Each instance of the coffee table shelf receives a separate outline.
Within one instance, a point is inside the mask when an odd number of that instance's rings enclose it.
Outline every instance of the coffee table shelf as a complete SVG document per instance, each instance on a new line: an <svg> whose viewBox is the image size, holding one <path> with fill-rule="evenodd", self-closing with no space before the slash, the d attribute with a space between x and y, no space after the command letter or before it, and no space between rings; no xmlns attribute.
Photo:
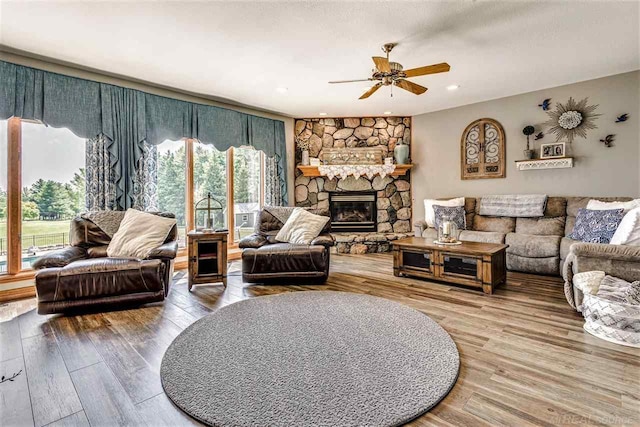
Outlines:
<svg viewBox="0 0 640 427"><path fill-rule="evenodd" d="M434 244L432 240L419 237L409 237L392 242L394 257L394 276L412 276L482 288L484 293L492 295L494 287L506 281L506 249L509 245L473 242L464 242L460 245L454 246Z"/></svg>

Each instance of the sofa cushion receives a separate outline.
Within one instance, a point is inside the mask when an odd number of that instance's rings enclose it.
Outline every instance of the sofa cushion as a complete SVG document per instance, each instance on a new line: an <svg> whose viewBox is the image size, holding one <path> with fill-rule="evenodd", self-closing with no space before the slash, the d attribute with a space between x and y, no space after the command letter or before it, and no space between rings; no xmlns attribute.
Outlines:
<svg viewBox="0 0 640 427"><path fill-rule="evenodd" d="M540 218L517 218L515 233L524 234L548 236L564 236L565 221L565 217L544 217Z"/></svg>
<svg viewBox="0 0 640 427"><path fill-rule="evenodd" d="M614 234L610 242L612 244L623 245L640 246L640 207L632 209L626 213Z"/></svg>
<svg viewBox="0 0 640 427"><path fill-rule="evenodd" d="M456 207L465 205L465 197L460 197L447 200L431 199L424 199L425 219L426 222L429 227L436 227L436 217L435 211L433 206L436 205L446 207Z"/></svg>
<svg viewBox="0 0 640 427"><path fill-rule="evenodd" d="M573 230L568 237L585 242L594 243L603 243L608 244L613 236L624 215L623 209L603 210L595 211L597 210L579 209Z"/></svg>
<svg viewBox="0 0 640 427"><path fill-rule="evenodd" d="M598 200L606 202L622 201L624 202L633 200L629 197L567 197L567 201L566 214L567 218L565 226L565 236L568 236L573 230L575 222L575 218L579 209L586 208L590 200Z"/></svg>
<svg viewBox="0 0 640 427"><path fill-rule="evenodd" d="M458 230L464 230L467 228L466 223L465 211L463 206L441 206L434 203L433 207L435 218L434 227L439 230L440 225L447 219L452 222L456 224Z"/></svg>
<svg viewBox="0 0 640 427"><path fill-rule="evenodd" d="M502 233L504 234L515 231L516 218L508 217L493 217L483 216L476 214L474 218L473 226L473 230L477 231L494 232Z"/></svg>
<svg viewBox="0 0 640 427"><path fill-rule="evenodd" d="M521 256L511 253L507 253L506 260L507 269L511 271L517 271L536 274L557 275L559 271L559 257L533 258Z"/></svg>
<svg viewBox="0 0 640 427"><path fill-rule="evenodd" d="M108 246L107 253L109 257L133 257L141 259L145 259L151 250L163 244L166 240L171 230L176 224L176 219L172 218L167 218L134 209L128 209L125 214L117 231Z"/></svg>
<svg viewBox="0 0 640 427"><path fill-rule="evenodd" d="M544 214L544 217L550 218L557 217L566 217L567 198L563 197L556 197L547 197L547 203Z"/></svg>
<svg viewBox="0 0 640 427"><path fill-rule="evenodd" d="M493 232L475 231L469 230L465 230L460 233L459 239L463 241L468 241L486 243L492 243L503 244L505 241L505 233Z"/></svg>
<svg viewBox="0 0 640 427"><path fill-rule="evenodd" d="M301 208L296 208L289 217L286 222L276 236L277 241L295 244L303 244L307 245L320 234L322 230L330 219L326 216L316 215Z"/></svg>
<svg viewBox="0 0 640 427"><path fill-rule="evenodd" d="M522 257L533 258L559 257L559 251L561 236L541 236L512 233L506 234L505 243L509 245L507 249L507 253L514 254Z"/></svg>
<svg viewBox="0 0 640 427"><path fill-rule="evenodd" d="M284 273L307 272L320 272L324 271L329 261L328 256L328 252L323 245L300 245L285 243L277 243L275 244L268 244L256 249L252 248L245 249L242 255L243 273L254 274L271 272L280 274Z"/></svg>
<svg viewBox="0 0 640 427"><path fill-rule="evenodd" d="M36 274L36 285L39 302L66 301L125 295L148 292L163 292L164 286L163 279L166 266L161 260L141 260L122 258L93 258L73 262L62 268L50 268L39 270Z"/></svg>

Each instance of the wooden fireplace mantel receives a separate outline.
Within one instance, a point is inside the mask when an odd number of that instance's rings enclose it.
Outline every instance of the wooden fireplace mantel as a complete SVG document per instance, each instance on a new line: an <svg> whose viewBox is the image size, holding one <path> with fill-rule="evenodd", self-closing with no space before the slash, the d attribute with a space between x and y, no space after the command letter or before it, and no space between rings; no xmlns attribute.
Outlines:
<svg viewBox="0 0 640 427"><path fill-rule="evenodd" d="M301 171L304 176L311 177L320 177L322 176L319 171L318 166L308 166L298 165L297 169ZM391 176L404 176L413 166L413 164L407 164L403 165L396 165L395 171L389 175Z"/></svg>

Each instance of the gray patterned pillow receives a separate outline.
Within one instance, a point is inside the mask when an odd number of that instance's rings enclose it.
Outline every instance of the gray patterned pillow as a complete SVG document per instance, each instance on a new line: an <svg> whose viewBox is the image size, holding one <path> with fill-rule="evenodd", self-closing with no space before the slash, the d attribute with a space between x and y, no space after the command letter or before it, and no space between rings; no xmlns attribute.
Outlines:
<svg viewBox="0 0 640 427"><path fill-rule="evenodd" d="M433 205L434 212L435 216L435 227L437 230L445 217L452 221L456 224L459 230L466 230L466 218L465 213L464 206L455 206L453 207L437 205Z"/></svg>
<svg viewBox="0 0 640 427"><path fill-rule="evenodd" d="M600 210L590 210L582 208L578 210L573 231L568 237L575 240L592 243L609 243L622 219L624 215L624 209Z"/></svg>

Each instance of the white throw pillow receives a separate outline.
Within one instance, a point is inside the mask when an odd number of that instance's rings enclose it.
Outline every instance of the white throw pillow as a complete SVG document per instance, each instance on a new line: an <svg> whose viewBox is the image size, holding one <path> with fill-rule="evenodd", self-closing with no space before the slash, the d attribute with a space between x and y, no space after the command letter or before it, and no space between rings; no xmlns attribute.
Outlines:
<svg viewBox="0 0 640 427"><path fill-rule="evenodd" d="M623 209L625 213L635 208L640 207L640 199L637 199L625 202L604 202L599 200L591 199L588 203L586 209L593 210L602 210Z"/></svg>
<svg viewBox="0 0 640 427"><path fill-rule="evenodd" d="M587 294L596 295L598 292L601 283L605 276L605 271L590 271L588 272L583 272L575 274L573 278L573 285L584 293Z"/></svg>
<svg viewBox="0 0 640 427"><path fill-rule="evenodd" d="M609 244L621 245L640 246L640 207L629 210L625 215L618 226Z"/></svg>
<svg viewBox="0 0 640 427"><path fill-rule="evenodd" d="M280 229L275 238L277 241L295 244L310 244L312 240L318 236L330 218L326 216L317 215L313 214L302 208L295 208L292 213L282 228Z"/></svg>
<svg viewBox="0 0 640 427"><path fill-rule="evenodd" d="M424 200L425 214L425 220L429 227L435 227L435 213L432 205L437 205L449 207L465 206L465 198L463 197L448 200L426 199Z"/></svg>
<svg viewBox="0 0 640 427"><path fill-rule="evenodd" d="M163 217L133 209L128 209L125 214L117 232L114 234L112 239L107 248L107 255L110 257L131 257L143 259L146 258L151 250L163 244L172 228L176 223L176 219Z"/></svg>

